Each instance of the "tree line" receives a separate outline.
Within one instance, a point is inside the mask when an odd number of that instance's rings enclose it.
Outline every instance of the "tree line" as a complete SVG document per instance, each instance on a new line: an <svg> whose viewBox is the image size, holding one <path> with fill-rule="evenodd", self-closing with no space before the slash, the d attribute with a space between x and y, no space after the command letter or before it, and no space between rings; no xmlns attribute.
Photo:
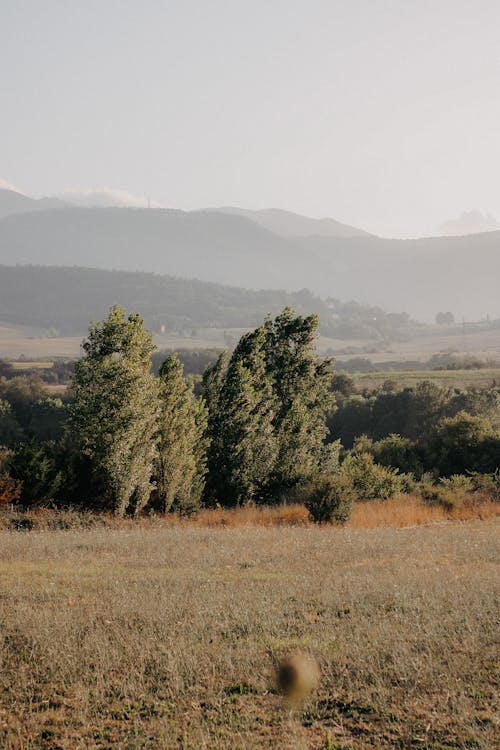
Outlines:
<svg viewBox="0 0 500 750"><path fill-rule="evenodd" d="M234 507L249 502L269 504L297 500L306 502L316 520L344 519L354 499L382 498L415 488L415 482L474 472L494 476L500 464L500 434L489 420L498 412L499 391L459 391L424 382L413 388L401 389L388 381L378 393L356 393L350 377L334 372L332 359L319 359L314 346L319 324L318 315L301 316L286 308L274 318L268 316L260 326L242 336L232 354L223 351L206 369L195 390L193 377L185 377L182 361L173 353L159 362L152 339L139 314L129 315L116 305L105 320L90 326L80 361L76 362L69 392L63 399L48 397L41 384L30 378L0 378L0 466L0 501L19 502L25 506L47 502L135 515L142 511L194 513L201 505Z"/></svg>

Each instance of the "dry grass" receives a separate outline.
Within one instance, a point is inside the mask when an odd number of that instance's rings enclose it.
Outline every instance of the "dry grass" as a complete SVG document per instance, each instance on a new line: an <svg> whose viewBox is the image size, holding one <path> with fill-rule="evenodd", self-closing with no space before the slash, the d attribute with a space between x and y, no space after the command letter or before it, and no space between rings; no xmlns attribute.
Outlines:
<svg viewBox="0 0 500 750"><path fill-rule="evenodd" d="M424 503L417 495L405 495L389 500L365 502L356 504L348 525L353 528L365 529L385 527L392 527L399 528L450 521L494 518L500 514L500 504L476 493L473 502L465 504L450 511L441 506L434 506Z"/></svg>
<svg viewBox="0 0 500 750"><path fill-rule="evenodd" d="M500 514L500 505L486 498L476 498L474 503L468 504L449 512L444 507L427 505L417 495L404 495L390 500L363 502L355 504L352 516L347 525L352 528L405 527L454 520L464 520L492 518ZM187 524L203 527L225 527L229 528L256 527L302 526L311 525L306 507L299 504L274 507L248 506L236 509L226 509L204 510L189 520Z"/></svg>
<svg viewBox="0 0 500 750"><path fill-rule="evenodd" d="M191 517L183 518L173 514L165 516L144 516L138 519L119 519L109 514L99 514L41 509L20 513L0 508L0 530L75 530L97 527L106 527L112 529L132 530L136 528L155 529L174 526L206 528L219 528L238 529L250 527L287 527L291 526L314 527L304 504L291 504L275 506L258 506L250 505L234 509L220 508L203 510ZM402 495L391 500L360 502L355 504L352 515L347 524L348 528L366 529L379 528L400 528L454 521L483 520L500 515L500 504L477 492L466 497L465 502L451 511L439 506L426 504L418 495Z"/></svg>
<svg viewBox="0 0 500 750"><path fill-rule="evenodd" d="M126 750L276 748L282 750L360 748L492 749L498 739L495 712L498 617L498 519L400 529L367 529L324 527L248 528L198 528L193 526L133 527L64 532L0 533L0 747L4 750L84 750L120 748ZM308 705L291 712L273 688L273 672L280 659L294 649L315 655L321 667L321 686Z"/></svg>

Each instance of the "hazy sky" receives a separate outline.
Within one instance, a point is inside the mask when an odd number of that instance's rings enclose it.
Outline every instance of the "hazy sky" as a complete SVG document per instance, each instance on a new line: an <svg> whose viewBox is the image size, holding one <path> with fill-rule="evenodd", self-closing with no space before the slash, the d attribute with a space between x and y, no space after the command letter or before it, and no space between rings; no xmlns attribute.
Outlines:
<svg viewBox="0 0 500 750"><path fill-rule="evenodd" d="M383 235L410 236L433 233L437 224L476 207L500 217L500 0L81 0L0 0L0 177L31 194L55 194L69 188L120 188L169 206L187 208L230 204L251 208L280 207L319 217L326 215Z"/></svg>

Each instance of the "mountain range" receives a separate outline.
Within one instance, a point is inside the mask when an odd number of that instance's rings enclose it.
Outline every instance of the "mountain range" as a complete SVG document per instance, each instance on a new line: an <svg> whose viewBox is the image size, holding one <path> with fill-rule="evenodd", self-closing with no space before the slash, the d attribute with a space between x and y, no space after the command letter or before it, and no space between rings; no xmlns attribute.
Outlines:
<svg viewBox="0 0 500 750"><path fill-rule="evenodd" d="M350 236L345 235L350 229L333 220L312 220L288 212L273 210L257 212L226 208L192 211L169 209L113 208L76 208L59 201L55 206L31 199L24 201L10 191L1 190L0 196L0 255L0 263L89 267L150 272L254 289L309 289L325 298L354 299L393 311L405 311L416 317L432 319L437 311L450 310L457 316L476 319L487 314L498 317L500 313L498 282L500 275L500 231L460 237L425 238L416 240L394 240L375 237L353 228Z"/></svg>

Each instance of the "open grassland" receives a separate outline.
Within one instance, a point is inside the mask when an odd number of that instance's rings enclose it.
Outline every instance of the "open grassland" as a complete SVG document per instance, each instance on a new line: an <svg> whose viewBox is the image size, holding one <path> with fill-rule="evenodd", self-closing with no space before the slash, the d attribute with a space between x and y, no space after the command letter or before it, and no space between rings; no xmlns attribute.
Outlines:
<svg viewBox="0 0 500 750"><path fill-rule="evenodd" d="M119 748L155 750L159 748L251 748L314 749L367 748L490 749L498 746L495 697L498 693L498 518L403 528L265 527L209 528L195 525L133 526L82 531L0 532L0 747L10 750ZM321 686L305 706L291 708L274 690L273 671L277 659L296 648L315 654L321 668Z"/></svg>

